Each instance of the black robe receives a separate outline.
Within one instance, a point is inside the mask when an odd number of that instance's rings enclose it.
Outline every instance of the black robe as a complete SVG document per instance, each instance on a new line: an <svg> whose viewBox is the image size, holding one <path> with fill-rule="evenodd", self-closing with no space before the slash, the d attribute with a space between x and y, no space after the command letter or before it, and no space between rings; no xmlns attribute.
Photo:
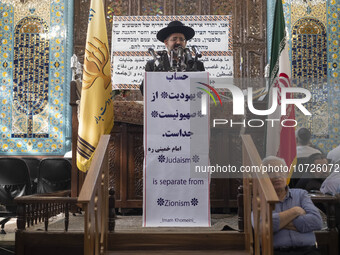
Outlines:
<svg viewBox="0 0 340 255"><path fill-rule="evenodd" d="M149 60L146 65L145 67L145 71L148 72L166 72L171 70L169 60L167 55L164 56L161 57L163 57L163 61L161 61L163 64L162 68L161 66L160 68L155 66L155 60ZM203 62L199 61L197 61L197 62L190 66L188 66L185 72L192 72L201 71L205 71L204 65ZM143 96L143 81L142 84L140 86L140 90Z"/></svg>

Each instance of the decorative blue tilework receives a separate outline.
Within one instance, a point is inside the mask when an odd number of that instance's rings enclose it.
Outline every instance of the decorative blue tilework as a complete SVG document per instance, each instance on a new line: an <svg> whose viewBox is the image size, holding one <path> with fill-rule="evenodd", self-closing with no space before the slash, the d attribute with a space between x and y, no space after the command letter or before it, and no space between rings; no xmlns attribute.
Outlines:
<svg viewBox="0 0 340 255"><path fill-rule="evenodd" d="M312 112L312 117L305 117L298 110L296 116L298 123L298 127L304 126L310 128L313 134L312 142L326 153L340 143L339 129L340 125L340 112L338 104L340 100L339 81L339 0L325 0L320 4L314 5L309 3L301 6L294 4L293 1L283 0L283 4L286 27L288 31L290 42L290 53L292 68L292 73L293 83L297 86L306 88L312 92L312 98L306 107ZM268 12L274 12L274 1L268 0ZM268 28L272 27L273 17L268 17ZM268 45L271 44L271 35L268 35ZM268 47L268 56L270 56L270 47Z"/></svg>
<svg viewBox="0 0 340 255"><path fill-rule="evenodd" d="M21 3L17 0L11 1L3 0L0 5L0 100L2 104L0 126L1 131L0 144L0 155L63 155L66 151L70 150L71 130L70 120L71 112L69 105L70 59L72 51L73 7L73 1L61 0L30 0L30 5Z"/></svg>

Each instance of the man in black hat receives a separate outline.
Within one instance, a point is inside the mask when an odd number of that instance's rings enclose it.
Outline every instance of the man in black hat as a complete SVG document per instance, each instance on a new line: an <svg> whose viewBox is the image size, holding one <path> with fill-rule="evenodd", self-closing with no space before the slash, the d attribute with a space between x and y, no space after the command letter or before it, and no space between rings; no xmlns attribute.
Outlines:
<svg viewBox="0 0 340 255"><path fill-rule="evenodd" d="M147 62L145 69L146 72L155 71L173 71L173 68L181 65L180 52L182 50L182 54L185 54L185 52L187 41L193 38L196 32L190 27L186 26L181 22L176 20L170 22L167 27L160 30L156 35L157 39L165 44L167 51L160 55L159 63L154 59ZM197 60L188 62L184 63L185 68L179 71L205 71L204 67L203 62ZM143 82L140 87L140 89L143 95Z"/></svg>

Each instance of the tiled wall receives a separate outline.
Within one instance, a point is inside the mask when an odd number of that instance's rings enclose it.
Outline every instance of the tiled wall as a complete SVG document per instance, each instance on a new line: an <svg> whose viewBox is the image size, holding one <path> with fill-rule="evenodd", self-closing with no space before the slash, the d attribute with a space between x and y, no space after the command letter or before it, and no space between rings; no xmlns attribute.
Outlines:
<svg viewBox="0 0 340 255"><path fill-rule="evenodd" d="M0 5L0 91L1 113L0 127L1 131L0 144L0 155L42 155L62 155L70 149L71 137L71 127L70 123L71 111L69 105L69 85L71 76L70 63L70 58L72 51L73 1L63 0L30 0L23 3L18 0L1 0Z"/></svg>
<svg viewBox="0 0 340 255"><path fill-rule="evenodd" d="M307 105L312 114L312 117L305 116L298 111L296 116L298 123L298 127L306 127L310 129L313 135L312 142L326 153L334 147L340 144L339 127L340 129L340 120L339 101L340 101L339 80L339 0L321 0L319 4L314 5L310 3L303 5L294 4L293 1L283 0L286 24L289 33L290 45L290 53L292 68L292 78L296 86L304 87L311 91L313 97ZM270 57L272 25L275 1L268 0L268 54Z"/></svg>

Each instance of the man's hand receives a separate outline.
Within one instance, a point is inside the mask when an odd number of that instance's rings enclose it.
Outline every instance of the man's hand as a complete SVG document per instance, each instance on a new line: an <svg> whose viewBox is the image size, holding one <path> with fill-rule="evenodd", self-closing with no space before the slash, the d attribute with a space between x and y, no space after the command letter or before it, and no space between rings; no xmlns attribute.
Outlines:
<svg viewBox="0 0 340 255"><path fill-rule="evenodd" d="M293 222L291 222L287 224L284 228L285 229L297 231L297 230Z"/></svg>
<svg viewBox="0 0 340 255"><path fill-rule="evenodd" d="M295 206L295 207L290 208L293 210L294 210L297 215L298 216L307 214L306 213L306 212L303 208L299 206Z"/></svg>
<svg viewBox="0 0 340 255"><path fill-rule="evenodd" d="M280 221L279 229L285 228L288 224L292 222L295 218L301 215L302 215L306 214L305 210L302 208L298 206L296 206L284 211L283 211L279 213Z"/></svg>

